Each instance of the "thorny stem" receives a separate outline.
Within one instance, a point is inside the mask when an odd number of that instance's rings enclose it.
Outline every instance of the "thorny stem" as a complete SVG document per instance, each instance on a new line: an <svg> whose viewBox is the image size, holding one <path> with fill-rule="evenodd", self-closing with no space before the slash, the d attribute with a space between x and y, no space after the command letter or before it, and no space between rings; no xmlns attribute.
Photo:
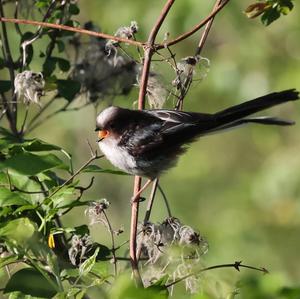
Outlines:
<svg viewBox="0 0 300 299"><path fill-rule="evenodd" d="M267 269L263 267L258 268L253 266L247 265L242 264L242 261L237 261L237 262L229 264L214 265L214 266L207 267L196 272L188 274L170 283L165 285L166 288L170 287L192 276L197 276L203 272L215 269L224 268L234 268L238 271L240 271L240 268L246 268L262 272L265 274L269 273Z"/></svg>
<svg viewBox="0 0 300 299"><path fill-rule="evenodd" d="M102 212L105 218L110 233L112 246L111 250L112 254L114 267L114 274L116 278L118 273L117 268L117 262L116 253L115 255L116 250L115 245L114 232L113 230L110 222L105 211L104 209Z"/></svg>

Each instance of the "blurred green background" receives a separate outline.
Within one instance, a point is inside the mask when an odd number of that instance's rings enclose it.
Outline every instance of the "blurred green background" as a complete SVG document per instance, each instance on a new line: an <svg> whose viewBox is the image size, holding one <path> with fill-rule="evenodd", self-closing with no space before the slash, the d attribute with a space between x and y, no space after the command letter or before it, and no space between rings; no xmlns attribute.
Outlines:
<svg viewBox="0 0 300 299"><path fill-rule="evenodd" d="M265 267L274 274L282 285L294 285L300 282L300 161L299 147L300 115L299 103L289 103L272 109L266 114L277 115L298 121L294 127L274 127L250 126L222 134L204 138L192 144L189 150L180 160L177 167L162 176L160 183L169 200L173 214L184 223L197 229L209 242L209 252L202 258L205 265L225 263L241 260L245 263ZM291 88L300 89L300 8L296 6L290 15L282 18L265 28L258 19L249 20L242 12L252 1L232 1L216 18L202 55L211 61L210 72L204 81L193 85L185 101L184 109L189 111L212 112L270 92ZM129 25L132 20L138 21L140 29L137 38L145 41L165 1L154 0L98 1L79 1L81 12L77 19L83 23L91 20L101 27L102 31L113 34L118 27ZM108 104L102 103L96 112L93 107L57 115L30 135L61 146L73 154L76 169L89 158L88 138L96 149L95 115ZM97 175L93 188L86 194L86 198L106 198L111 202L110 215L115 228L124 226L125 233L118 238L120 243L128 238L130 217L130 200L134 178L126 176ZM184 0L175 3L160 32L157 40L162 41L165 32L170 32L170 38L188 30L209 13L215 1ZM199 32L172 48L178 58L193 55L199 39ZM224 288L235 283L247 270L237 273L232 270L220 270L209 274L222 279ZM62 220L65 225L79 225L89 223L83 209L78 208ZM163 201L158 193L152 216L152 221L162 221L167 216ZM115 99L114 104L130 108L137 99L137 87L128 97ZM93 239L104 242L109 240L106 230L100 226L92 226ZM169 68L155 64L154 69L168 77L174 77ZM107 161L99 160L98 165L111 167ZM83 185L89 182L90 176L82 176ZM142 203L141 218L146 204ZM169 101L165 106L172 107L173 103Z"/></svg>

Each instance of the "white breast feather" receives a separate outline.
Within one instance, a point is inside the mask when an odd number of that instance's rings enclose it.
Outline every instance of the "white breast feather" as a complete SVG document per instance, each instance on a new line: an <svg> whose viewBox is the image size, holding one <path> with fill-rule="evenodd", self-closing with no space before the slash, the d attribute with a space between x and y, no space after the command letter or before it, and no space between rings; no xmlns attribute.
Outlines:
<svg viewBox="0 0 300 299"><path fill-rule="evenodd" d="M100 150L101 150L106 157L113 165L122 170L128 173L135 174L136 164L132 156L130 156L128 152L124 149L118 146L118 140L116 140L112 138L107 137L99 143Z"/></svg>

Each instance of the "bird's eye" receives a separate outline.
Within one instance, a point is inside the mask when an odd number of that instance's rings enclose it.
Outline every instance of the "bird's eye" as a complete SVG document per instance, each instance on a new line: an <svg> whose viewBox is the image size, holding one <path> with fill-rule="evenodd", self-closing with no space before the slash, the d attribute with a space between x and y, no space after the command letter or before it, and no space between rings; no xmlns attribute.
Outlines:
<svg viewBox="0 0 300 299"><path fill-rule="evenodd" d="M115 127L116 127L114 123L112 123L109 125L110 129L115 129Z"/></svg>

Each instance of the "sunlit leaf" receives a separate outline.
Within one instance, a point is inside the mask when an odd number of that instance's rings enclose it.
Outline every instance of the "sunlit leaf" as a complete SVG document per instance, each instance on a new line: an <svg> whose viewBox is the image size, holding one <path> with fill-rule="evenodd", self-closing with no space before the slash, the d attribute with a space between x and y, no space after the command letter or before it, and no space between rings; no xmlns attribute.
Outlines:
<svg viewBox="0 0 300 299"><path fill-rule="evenodd" d="M17 192L13 192L8 189L4 188L1 188L0 191L0 207L10 206L15 205L20 206L24 205L28 205L29 203L26 199L22 197L22 195Z"/></svg>
<svg viewBox="0 0 300 299"><path fill-rule="evenodd" d="M79 270L80 275L83 276L87 275L90 272L94 265L96 261L96 258L98 254L99 250L97 247L93 255L86 260L80 265Z"/></svg>
<svg viewBox="0 0 300 299"><path fill-rule="evenodd" d="M0 169L4 169L7 168L15 170L21 174L28 175L35 175L41 172L54 168L68 169L68 166L63 163L58 157L52 154L44 155L36 155L28 152L24 152L11 157L4 161L0 161Z"/></svg>
<svg viewBox="0 0 300 299"><path fill-rule="evenodd" d="M7 239L10 241L16 242L17 244L21 245L27 242L33 235L36 230L34 223L33 223L27 218L18 218L20 219L11 220L7 222L0 225L0 237Z"/></svg>

